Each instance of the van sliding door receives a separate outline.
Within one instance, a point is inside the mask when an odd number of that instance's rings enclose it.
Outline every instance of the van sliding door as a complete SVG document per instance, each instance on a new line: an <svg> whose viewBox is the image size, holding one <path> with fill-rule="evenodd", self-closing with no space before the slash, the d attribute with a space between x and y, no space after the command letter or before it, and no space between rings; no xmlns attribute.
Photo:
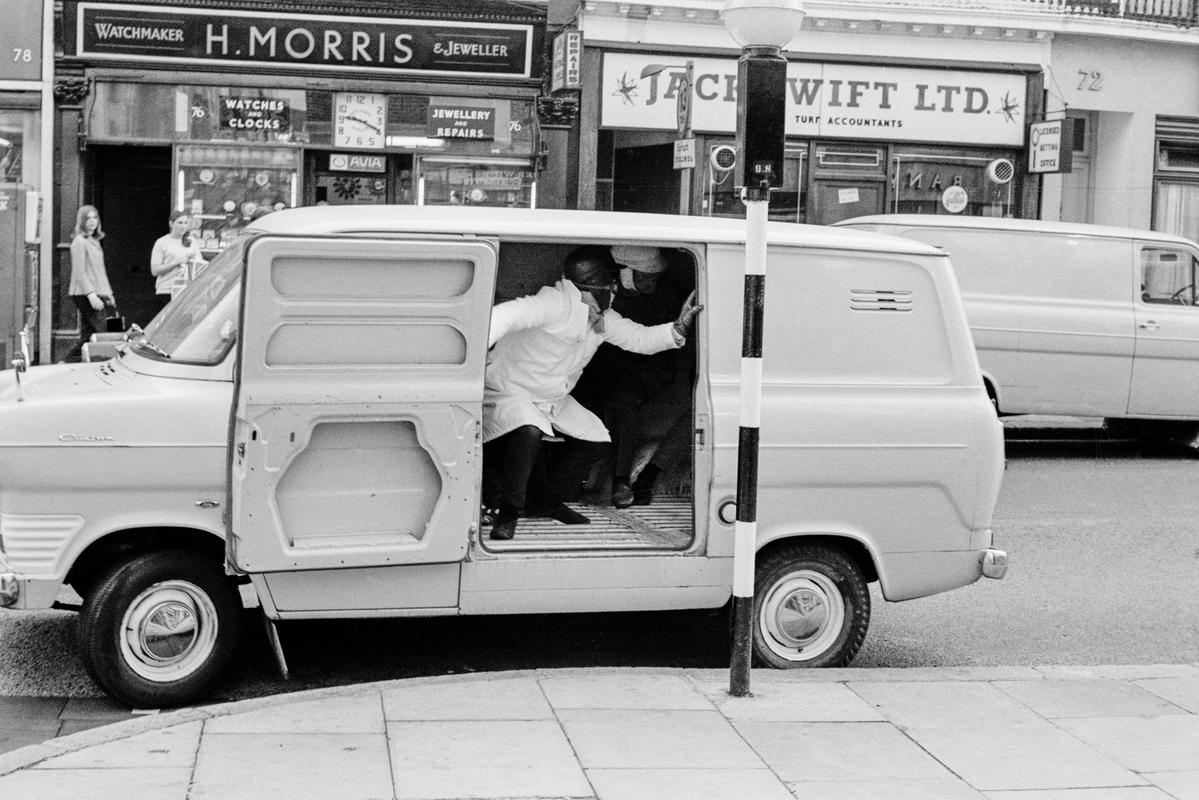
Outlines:
<svg viewBox="0 0 1199 800"><path fill-rule="evenodd" d="M494 243L356 238L262 236L247 247L242 303L236 391L230 438L228 559L239 569L255 573L330 568L456 562L466 553L470 528L477 523L482 387L497 251Z"/></svg>

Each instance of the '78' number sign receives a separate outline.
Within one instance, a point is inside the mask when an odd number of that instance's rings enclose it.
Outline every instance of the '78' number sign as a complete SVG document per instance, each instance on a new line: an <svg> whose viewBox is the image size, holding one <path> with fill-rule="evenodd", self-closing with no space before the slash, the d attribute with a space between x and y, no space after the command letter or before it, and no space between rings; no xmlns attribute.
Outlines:
<svg viewBox="0 0 1199 800"><path fill-rule="evenodd" d="M4 22L0 26L0 80L36 81L42 79L42 36L43 0L3 0Z"/></svg>

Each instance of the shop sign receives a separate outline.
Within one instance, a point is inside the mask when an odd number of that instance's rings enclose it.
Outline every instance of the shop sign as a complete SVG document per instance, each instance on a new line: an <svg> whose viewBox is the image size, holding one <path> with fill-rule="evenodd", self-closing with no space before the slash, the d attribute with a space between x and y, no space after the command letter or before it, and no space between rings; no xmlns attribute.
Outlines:
<svg viewBox="0 0 1199 800"><path fill-rule="evenodd" d="M0 26L0 67L0 80L14 80L37 81L42 78L42 24L44 3L48 0L5 0L4 9L5 25Z"/></svg>
<svg viewBox="0 0 1199 800"><path fill-rule="evenodd" d="M80 2L66 7L67 25L74 23L74 55L90 59L201 65L247 65L410 74L526 78L533 75L533 25L521 24L417 20L206 9L172 6L144 6L102 2Z"/></svg>
<svg viewBox="0 0 1199 800"><path fill-rule="evenodd" d="M687 138L674 141L673 162L674 169L686 169L696 167L696 140L693 138Z"/></svg>
<svg viewBox="0 0 1199 800"><path fill-rule="evenodd" d="M966 209L969 203L969 195L965 188L959 185L951 185L944 190L941 196L941 204L948 212L956 214L960 213Z"/></svg>
<svg viewBox="0 0 1199 800"><path fill-rule="evenodd" d="M577 89L581 87L581 66L582 36L579 31L565 31L557 36L554 40L552 54L552 68L551 91L556 92L568 89Z"/></svg>
<svg viewBox="0 0 1199 800"><path fill-rule="evenodd" d="M467 182L478 188L496 190L519 190L528 178L529 173L525 170L513 170L491 169L484 173L475 173Z"/></svg>
<svg viewBox="0 0 1199 800"><path fill-rule="evenodd" d="M1066 120L1057 120L1032 123L1029 127L1029 156L1028 171L1035 174L1054 173L1069 173L1072 168L1072 156L1073 144L1066 132L1073 133L1072 124L1068 127Z"/></svg>
<svg viewBox="0 0 1199 800"><path fill-rule="evenodd" d="M1015 146L1023 146L1028 82L1025 74L871 65L790 62L787 69L786 134L792 136L899 141L946 142ZM601 127L660 130L675 130L678 94L687 90L686 72L683 64L641 78L643 67L661 62L661 55L608 52L603 57L601 80ZM737 63L736 59L695 58L691 103L692 127L694 131L730 134L736 131L736 99Z"/></svg>
<svg viewBox="0 0 1199 800"><path fill-rule="evenodd" d="M329 170L338 171L376 173L386 173L386 157L379 155L367 155L332 153L329 157Z"/></svg>
<svg viewBox="0 0 1199 800"><path fill-rule="evenodd" d="M288 132L290 128L290 102L283 99L220 95L220 129L228 130L279 133Z"/></svg>
<svg viewBox="0 0 1199 800"><path fill-rule="evenodd" d="M493 140L495 136L495 108L449 104L430 102L428 107L427 130L428 136L435 138L449 138L479 140Z"/></svg>

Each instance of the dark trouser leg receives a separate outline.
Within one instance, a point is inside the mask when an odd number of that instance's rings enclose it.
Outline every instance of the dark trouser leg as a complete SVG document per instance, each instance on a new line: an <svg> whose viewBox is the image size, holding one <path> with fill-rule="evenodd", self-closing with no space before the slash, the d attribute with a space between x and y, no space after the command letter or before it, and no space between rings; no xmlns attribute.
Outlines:
<svg viewBox="0 0 1199 800"><path fill-rule="evenodd" d="M70 295L79 313L80 321L80 338L76 345L64 356L64 360L73 361L80 359L83 344L88 342L93 334L99 332L98 321L98 312L94 311L86 295Z"/></svg>
<svg viewBox="0 0 1199 800"><path fill-rule="evenodd" d="M540 488L537 484L544 484L544 471L538 468L538 457L541 447L541 431L535 426L522 426L484 445L484 468L491 478L491 489L497 496L484 498L488 503L495 502L502 508L506 506L518 513L525 509L530 483L534 484L534 491Z"/></svg>
<svg viewBox="0 0 1199 800"><path fill-rule="evenodd" d="M537 476L542 432L535 426L523 426L484 445L485 502L489 504L498 501L499 510L490 533L490 538L494 540L508 540L514 537L518 517L524 512L530 484L544 483L544 472ZM493 499L486 496L490 492L498 492L498 498Z"/></svg>
<svg viewBox="0 0 1199 800"><path fill-rule="evenodd" d="M607 442L594 442L567 437L563 443L555 446L561 449L561 455L555 464L548 488L550 496L558 502L576 500L581 493L583 482L594 464L605 457L610 446Z"/></svg>

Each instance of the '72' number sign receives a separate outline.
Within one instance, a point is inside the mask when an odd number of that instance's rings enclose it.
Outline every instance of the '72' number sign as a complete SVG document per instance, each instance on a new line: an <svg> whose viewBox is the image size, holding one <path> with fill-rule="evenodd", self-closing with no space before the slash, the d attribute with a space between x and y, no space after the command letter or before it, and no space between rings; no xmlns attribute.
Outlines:
<svg viewBox="0 0 1199 800"><path fill-rule="evenodd" d="M1077 87L1077 91L1087 91L1098 92L1102 90L1103 75L1100 71L1090 70L1078 70L1080 80Z"/></svg>

